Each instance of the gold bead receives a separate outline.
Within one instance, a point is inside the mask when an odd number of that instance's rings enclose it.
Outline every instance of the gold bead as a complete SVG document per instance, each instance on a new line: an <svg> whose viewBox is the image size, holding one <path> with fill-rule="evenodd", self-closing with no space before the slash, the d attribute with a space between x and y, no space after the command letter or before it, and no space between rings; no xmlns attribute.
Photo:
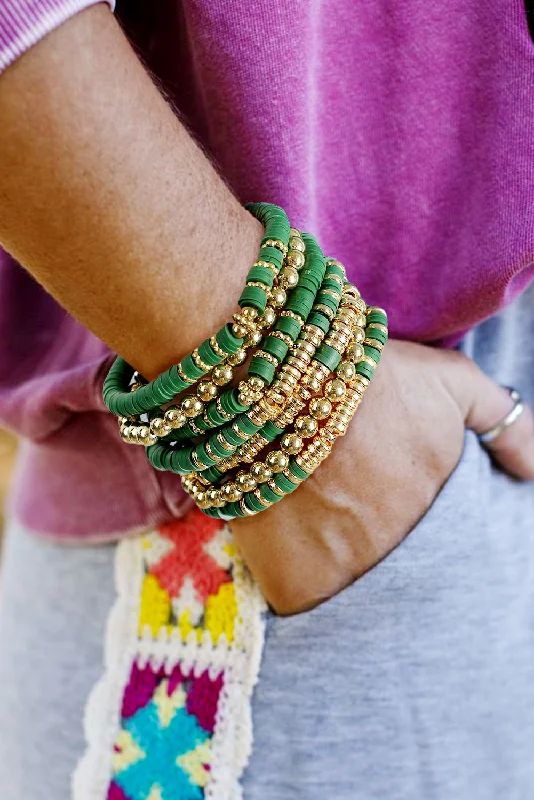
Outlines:
<svg viewBox="0 0 534 800"><path fill-rule="evenodd" d="M305 263L305 257L304 253L299 250L294 249L290 249L287 254L285 260L287 265L296 268L297 270L303 267Z"/></svg>
<svg viewBox="0 0 534 800"><path fill-rule="evenodd" d="M258 309L251 307L243 307L241 310L241 314L246 318L252 321L256 320L258 316Z"/></svg>
<svg viewBox="0 0 534 800"><path fill-rule="evenodd" d="M244 343L246 347L254 347L260 344L263 338L262 334L259 330L255 330L250 332L246 337Z"/></svg>
<svg viewBox="0 0 534 800"><path fill-rule="evenodd" d="M291 236L289 240L289 249L299 251L305 253L305 246L304 242L300 236Z"/></svg>
<svg viewBox="0 0 534 800"><path fill-rule="evenodd" d="M248 383L250 387L251 387L253 391L263 391L265 388L265 381L261 377L257 376L252 376L248 378Z"/></svg>
<svg viewBox="0 0 534 800"><path fill-rule="evenodd" d="M244 339L247 334L247 329L242 325L238 323L234 323L232 326L232 332L235 337L240 339Z"/></svg>
<svg viewBox="0 0 534 800"><path fill-rule="evenodd" d="M220 490L221 496L228 502L233 502L240 499L242 495L242 491L234 482L230 481L222 486Z"/></svg>
<svg viewBox="0 0 534 800"><path fill-rule="evenodd" d="M292 288L296 286L298 282L299 278L299 273L294 267L288 266L282 269L280 275L280 285L285 289Z"/></svg>
<svg viewBox="0 0 534 800"><path fill-rule="evenodd" d="M365 328L366 322L366 318L364 314L360 313L358 313L354 322L356 326L363 328Z"/></svg>
<svg viewBox="0 0 534 800"><path fill-rule="evenodd" d="M296 420L295 425L295 430L304 438L308 438L313 436L317 433L318 427L318 422L314 417L310 416L303 416Z"/></svg>
<svg viewBox="0 0 534 800"><path fill-rule="evenodd" d="M232 366L237 366L241 364L246 360L247 356L246 350L243 348L241 348L234 353L234 354L227 357L227 362Z"/></svg>
<svg viewBox="0 0 534 800"><path fill-rule="evenodd" d="M361 343L357 342L352 342L349 346L346 351L346 356L351 362L356 363L360 361L363 357L365 353L364 348Z"/></svg>
<svg viewBox="0 0 534 800"><path fill-rule="evenodd" d="M150 431L155 435L159 437L167 435L171 431L171 427L165 423L163 418L156 417L151 420L150 425Z"/></svg>
<svg viewBox="0 0 534 800"><path fill-rule="evenodd" d="M186 418L184 414L177 408L168 408L164 415L164 419L165 423L169 425L173 430L182 426L186 423Z"/></svg>
<svg viewBox="0 0 534 800"><path fill-rule="evenodd" d="M215 367L212 373L212 377L213 383L217 386L222 386L227 384L231 382L234 375L232 367L228 365L220 365Z"/></svg>
<svg viewBox="0 0 534 800"><path fill-rule="evenodd" d="M274 306L280 308L284 306L287 300L287 296L285 290L280 287L276 287L271 290L270 296Z"/></svg>
<svg viewBox="0 0 534 800"><path fill-rule="evenodd" d="M384 346L382 342L378 340L371 338L366 338L364 341L364 345L368 346L373 347L379 351L380 352L382 352Z"/></svg>
<svg viewBox="0 0 534 800"><path fill-rule="evenodd" d="M388 334L388 327L380 323L370 323L368 326L368 330L371 335L373 331L373 329L376 330L383 332L382 333Z"/></svg>
<svg viewBox="0 0 534 800"><path fill-rule="evenodd" d="M276 319L276 314L274 308L271 306L267 306L261 319L260 324L264 327L271 327L274 323Z"/></svg>
<svg viewBox="0 0 534 800"><path fill-rule="evenodd" d="M260 462L257 462L251 465L250 471L250 475L255 479L257 483L262 483L268 481L272 476L272 470L266 465Z"/></svg>
<svg viewBox="0 0 534 800"><path fill-rule="evenodd" d="M186 417L190 418L195 417L202 413L204 406L203 402L198 398L193 395L189 395L183 399L181 405L181 409Z"/></svg>
<svg viewBox="0 0 534 800"><path fill-rule="evenodd" d="M203 380L198 383L197 389L197 393L200 399L205 402L208 402L216 398L218 393L217 387L212 381L208 380Z"/></svg>
<svg viewBox="0 0 534 800"><path fill-rule="evenodd" d="M235 482L238 488L242 492L246 492L251 491L256 488L257 482L249 473L242 471L235 476Z"/></svg>
<svg viewBox="0 0 534 800"><path fill-rule="evenodd" d="M346 283L343 290L343 295L351 296L352 297L357 298L361 297L360 293L356 286L350 283Z"/></svg>
<svg viewBox="0 0 534 800"><path fill-rule="evenodd" d="M221 507L225 505L226 503L225 499L223 498L218 489L212 488L207 490L205 494L206 498L212 506Z"/></svg>
<svg viewBox="0 0 534 800"><path fill-rule="evenodd" d="M291 237L296 237L301 238L301 233L299 230L294 227L290 227L290 232L289 230L290 236Z"/></svg>
<svg viewBox="0 0 534 800"><path fill-rule="evenodd" d="M130 443L135 444L140 444L139 435L139 427L137 426L131 426L130 433Z"/></svg>
<svg viewBox="0 0 534 800"><path fill-rule="evenodd" d="M330 401L326 398L314 398L310 403L309 407L310 413L315 419L320 420L324 419L329 416L332 411L332 405Z"/></svg>
<svg viewBox="0 0 534 800"><path fill-rule="evenodd" d="M353 341L357 343L363 343L363 342L365 338L365 332L362 327L357 327L353 329Z"/></svg>
<svg viewBox="0 0 534 800"><path fill-rule="evenodd" d="M200 509L206 509L210 507L210 503L206 496L206 492L200 491L196 497L195 496L195 501L197 505Z"/></svg>
<svg viewBox="0 0 534 800"><path fill-rule="evenodd" d="M350 381L354 377L355 373L355 369L354 364L350 361L342 361L337 368L337 373L338 377L344 381Z"/></svg>
<svg viewBox="0 0 534 800"><path fill-rule="evenodd" d="M293 455L299 453L303 446L303 441L300 435L294 433L292 434L285 434L282 438L281 442L281 446L288 454Z"/></svg>
<svg viewBox="0 0 534 800"><path fill-rule="evenodd" d="M333 402L337 402L343 398L346 392L346 388L345 384L342 380L338 379L334 379L326 382L324 394L326 398Z"/></svg>
<svg viewBox="0 0 534 800"><path fill-rule="evenodd" d="M281 472L287 468L289 464L289 456L284 452L280 450L276 450L271 452L267 455L266 462L267 466L275 473Z"/></svg>
<svg viewBox="0 0 534 800"><path fill-rule="evenodd" d="M387 313L386 312L383 308L374 306L371 306L367 308L367 314L373 313L374 312L382 314L387 317Z"/></svg>

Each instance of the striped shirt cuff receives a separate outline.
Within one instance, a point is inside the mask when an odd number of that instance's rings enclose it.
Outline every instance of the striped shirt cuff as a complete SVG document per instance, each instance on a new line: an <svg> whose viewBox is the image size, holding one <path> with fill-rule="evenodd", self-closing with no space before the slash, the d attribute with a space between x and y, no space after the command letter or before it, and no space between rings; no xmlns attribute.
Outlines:
<svg viewBox="0 0 534 800"><path fill-rule="evenodd" d="M82 10L100 2L106 2L114 10L115 0L0 0L0 73L16 60L25 52L54 29Z"/></svg>

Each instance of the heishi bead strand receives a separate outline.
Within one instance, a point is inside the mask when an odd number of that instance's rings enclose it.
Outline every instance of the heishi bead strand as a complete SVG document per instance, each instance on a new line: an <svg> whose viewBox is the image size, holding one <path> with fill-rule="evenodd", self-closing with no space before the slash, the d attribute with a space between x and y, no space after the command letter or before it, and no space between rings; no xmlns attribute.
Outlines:
<svg viewBox="0 0 534 800"><path fill-rule="evenodd" d="M229 390L228 403L226 398L216 399L218 394L217 387L229 383L233 378L229 370L222 374L215 371L211 378L199 383L197 390L198 401L195 406L198 411L195 419L189 419L188 426L175 433L167 434L164 441L181 441L201 435L230 419L234 419L239 411L247 410L251 405L262 397L266 384L263 378L256 372L252 374L249 366L248 380L242 380L237 388ZM273 336L289 341L288 333L283 333L284 324L277 325L287 299L286 291L298 283L298 270L294 267L285 265L281 270L278 281L271 294L270 299L275 305L267 307L263 316L259 321L261 328L266 329L262 337L245 340L245 358L247 348L265 345L268 349ZM291 240L292 246L298 245L300 249L296 253L304 253L304 244L299 233L293 230ZM204 403L215 400L215 405L208 409L204 408ZM183 417L179 423L171 426L176 429L183 428ZM180 410L170 409L165 414L166 419L171 414ZM182 406L189 400L186 396L182 402Z"/></svg>
<svg viewBox="0 0 534 800"><path fill-rule="evenodd" d="M182 475L195 471L203 471L216 466L218 462L226 460L231 452L255 435L264 424L279 413L279 407L268 392L250 408L241 406L235 402L235 389L229 397L222 414L211 406L211 421L217 430L207 441L192 445L188 443L198 432L185 431L186 442L174 448L161 442L147 449L147 455L154 468L172 471ZM314 238L308 235L303 235L306 245L305 260L295 287L290 293L284 310L274 326L275 330L267 335L261 350L255 352L248 369L249 380L262 381L264 386L272 383L281 360L286 358L289 348L311 311L314 299L321 285L326 267L322 253ZM199 433L209 432L208 427L198 422ZM293 230L293 239L298 239L298 232ZM279 337L277 333L284 333L284 341ZM242 389L237 398L244 395ZM206 412L210 416L210 406Z"/></svg>
<svg viewBox="0 0 534 800"><path fill-rule="evenodd" d="M245 337L257 328L255 317L263 315L275 276L274 271L280 272L290 236L290 226L285 212L280 208L266 204L252 204L246 207L264 224L265 234L261 242L259 260L272 264L273 268L253 266L247 275L247 282L238 302L241 310L233 324L227 324L213 337L207 339L177 365L172 366L153 381L143 384L134 393L128 389L135 370L119 356L112 366L104 383L103 395L104 401L111 412L122 418L134 417L152 411L173 400L175 396L190 387L206 375L209 369L221 363L225 357L234 355L242 347Z"/></svg>
<svg viewBox="0 0 534 800"><path fill-rule="evenodd" d="M326 422L322 428L317 430L310 443L306 448L301 447L298 454L289 462L288 467L269 476L265 473L261 476L262 480L254 482L254 475L244 476L241 483L249 489L244 492L238 502L229 503L222 508L218 507L207 508L204 513L223 519L254 515L276 503L293 491L327 458L337 438L344 435L370 381L369 378L357 372L358 365L351 362L341 362L345 364L351 363L352 370L342 369L346 377L342 382L344 387L342 391L332 385L335 381L329 381L326 385L323 395L312 399L309 409L322 419L327 412ZM385 313L379 308L372 311L380 312L382 319L381 325L387 330ZM374 364L373 372L378 360L372 359ZM330 412L333 403L336 408ZM367 324L365 333L370 329Z"/></svg>
<svg viewBox="0 0 534 800"><path fill-rule="evenodd" d="M263 428L237 450L234 455L216 466L220 474L238 466L240 462L251 463L259 452L276 438L282 436L287 427L305 406L305 401L299 396L298 391L308 398L311 393L303 386L299 387L297 381L306 376L313 379L318 367L320 376L323 380L329 371L317 360L312 365L312 358L329 328L328 319L322 320L315 314L312 321L319 324L306 324L296 342L293 351L298 357L289 356L287 364L293 363L291 378L295 381L289 384L284 375L279 376L268 393L268 399L282 410L276 418L267 422ZM338 294L332 306L333 312L337 312L337 307L341 297L341 288L345 272L340 264L328 266L322 286L334 275L338 281ZM286 467L287 455L281 451L274 451L268 456L267 467ZM261 465L255 465L252 469L262 473L252 477L267 479L271 476ZM232 483L224 485L224 497L232 500ZM185 483L186 489L193 484L189 475ZM286 448L290 453L291 441L287 441ZM194 476L203 483L202 476ZM214 501L218 502L220 498L214 497ZM207 503L203 503L203 507L207 507Z"/></svg>
<svg viewBox="0 0 534 800"><path fill-rule="evenodd" d="M302 481L303 476L294 474L289 469L289 456L298 453L303 447L303 440L318 433L318 419L329 418L318 439L303 457L308 461L315 450L326 455L336 436L343 434L361 398L367 379L356 375L355 363L345 360L338 364L336 369L338 377L328 381L323 398L312 399L307 414L298 418L293 433L283 435L281 440L283 449L269 453L265 463L255 463L249 473L238 473L235 483L229 482L222 487L218 493L211 487L204 487L194 480L196 476L188 476L184 481L184 485L204 510L213 505L219 507L224 505L224 501L237 500L244 490L253 493L246 495L252 508L245 512L241 502L240 507L244 513L255 513L262 509L257 506L267 507L276 501L273 494L280 498L293 489ZM353 332L360 339L364 332L360 326L365 323L365 319L356 314L351 305L358 294L355 288L347 284L345 298L347 305L341 308L336 320L336 329L348 334L349 341ZM288 425L305 404L299 397L299 404L292 409L294 413L287 416L283 424ZM345 352L357 358L363 354L351 345ZM345 383L356 379L358 383L348 389ZM272 437L263 440L258 449L265 447ZM226 519L229 511L226 507L222 512ZM266 484L261 489L261 498L257 484ZM332 403L339 403L332 414ZM359 311L362 307L362 300L357 305ZM240 512L234 507L233 516ZM278 479L275 473L282 473Z"/></svg>

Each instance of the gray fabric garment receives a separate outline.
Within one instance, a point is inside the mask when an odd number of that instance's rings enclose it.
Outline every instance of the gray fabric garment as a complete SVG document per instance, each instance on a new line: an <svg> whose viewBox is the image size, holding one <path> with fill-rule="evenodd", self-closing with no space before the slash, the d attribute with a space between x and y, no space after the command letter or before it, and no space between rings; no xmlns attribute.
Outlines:
<svg viewBox="0 0 534 800"><path fill-rule="evenodd" d="M534 797L534 484L519 484L495 470L472 434L467 435L462 461L424 519L388 558L348 589L312 612L283 620L270 615L260 679L253 701L255 748L244 778L244 800L524 800ZM70 774L83 748L81 718L85 697L101 673L104 622L114 599L112 574L113 546L73 549L44 543L17 528L8 535L0 609L0 797L4 800L68 800ZM495 378L518 387L534 400L534 287L516 306L476 329L464 346Z"/></svg>

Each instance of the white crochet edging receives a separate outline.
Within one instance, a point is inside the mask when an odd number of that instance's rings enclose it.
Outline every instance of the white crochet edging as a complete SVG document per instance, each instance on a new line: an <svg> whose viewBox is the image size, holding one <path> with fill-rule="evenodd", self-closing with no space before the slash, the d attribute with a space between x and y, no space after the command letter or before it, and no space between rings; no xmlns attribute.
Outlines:
<svg viewBox="0 0 534 800"><path fill-rule="evenodd" d="M84 728L87 748L74 773L72 781L72 800L106 800L109 784L112 777L111 760L115 741L120 724L122 698L137 651L137 632L143 575L143 560L139 537L122 540L117 547L115 566L115 577L117 597L108 619L105 641L104 660L104 674L92 691L87 702L84 721Z"/></svg>
<svg viewBox="0 0 534 800"><path fill-rule="evenodd" d="M92 691L87 703L84 725L87 748L72 778L73 800L105 800L112 775L111 762L115 740L120 727L122 697L136 658L141 664L149 662L156 669L163 665L168 672L180 661L185 670L193 669L196 674L208 669L213 678L224 669L225 678L219 701L212 746L211 778L205 790L206 800L242 800L240 780L249 759L252 748L251 696L258 678L264 637L263 613L267 607L257 585L238 554L233 559L233 576L237 608L233 642L229 644L223 634L215 647L207 631L198 641L194 631L184 643L176 630L170 637L163 629L155 639L148 627L139 638L138 624L145 563L141 535L122 541L117 548L115 568L117 598L109 617L106 634L104 675ZM220 535L230 535L224 528Z"/></svg>
<svg viewBox="0 0 534 800"><path fill-rule="evenodd" d="M234 635L234 649L232 662L227 665L224 685L220 696L212 748L212 763L211 778L205 792L206 800L242 800L240 780L250 757L253 740L251 705L252 693L258 678L264 639L264 624L263 615L266 605L257 585L246 568L240 557L236 555L233 573L238 613L236 619Z"/></svg>

